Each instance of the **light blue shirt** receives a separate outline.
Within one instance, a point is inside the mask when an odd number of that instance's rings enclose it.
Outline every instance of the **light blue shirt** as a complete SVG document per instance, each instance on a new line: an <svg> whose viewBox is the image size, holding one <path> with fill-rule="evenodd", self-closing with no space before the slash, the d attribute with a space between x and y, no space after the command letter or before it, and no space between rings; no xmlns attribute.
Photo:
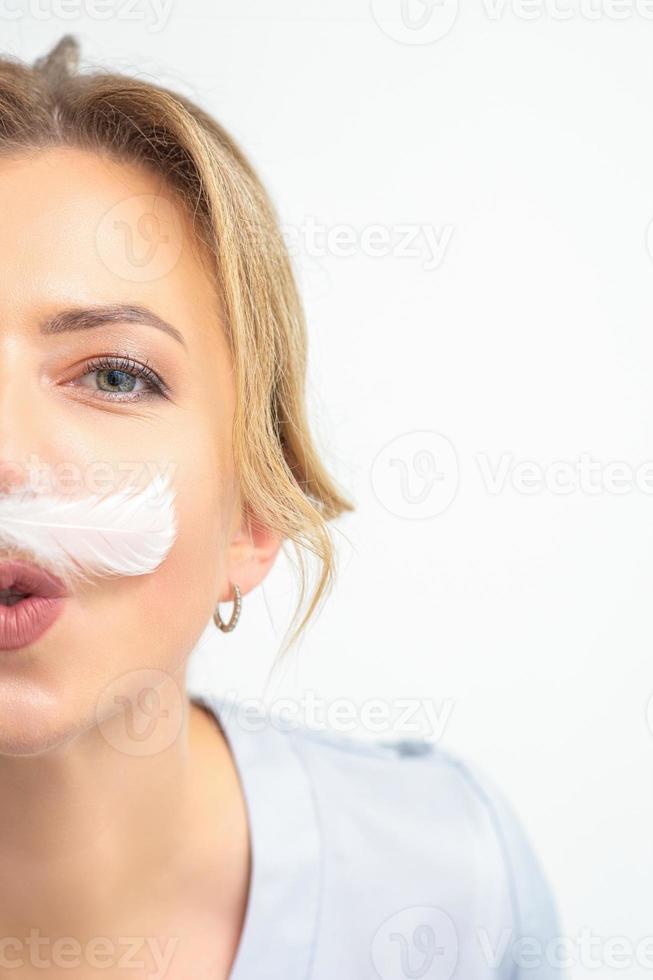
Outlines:
<svg viewBox="0 0 653 980"><path fill-rule="evenodd" d="M252 873L244 926L229 980L538 980L565 980L564 952L554 906L545 878L519 823L501 795L468 766L431 743L415 737L395 742L295 725L283 730L283 723L266 712L208 692L189 690L189 697L212 710L229 743L245 796L252 851Z"/></svg>

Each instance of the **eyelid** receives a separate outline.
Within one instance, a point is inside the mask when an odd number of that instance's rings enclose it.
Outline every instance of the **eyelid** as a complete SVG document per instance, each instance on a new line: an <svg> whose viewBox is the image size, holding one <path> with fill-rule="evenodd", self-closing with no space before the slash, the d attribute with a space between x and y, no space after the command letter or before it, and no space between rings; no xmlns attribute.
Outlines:
<svg viewBox="0 0 653 980"><path fill-rule="evenodd" d="M165 398L169 398L171 393L169 386L157 371L151 367L147 359L139 361L129 355L107 354L89 358L83 365L81 376L102 370L116 370L131 374L143 380L150 385L149 393L158 395ZM142 393L131 398L114 399L116 400L136 400L143 397ZM102 392L106 394L111 400L112 392ZM115 396L121 394L116 392Z"/></svg>

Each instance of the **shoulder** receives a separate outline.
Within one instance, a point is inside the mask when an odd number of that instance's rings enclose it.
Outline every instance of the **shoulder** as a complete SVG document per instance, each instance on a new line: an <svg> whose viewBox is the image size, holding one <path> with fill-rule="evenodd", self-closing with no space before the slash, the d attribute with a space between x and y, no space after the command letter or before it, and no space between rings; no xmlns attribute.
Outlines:
<svg viewBox="0 0 653 980"><path fill-rule="evenodd" d="M288 773L308 784L322 845L321 931L324 936L344 936L355 920L373 962L399 956L417 959L420 944L431 943L455 959L453 972L436 974L443 978L466 976L540 980L565 977L556 960L559 931L554 903L543 870L517 816L503 794L478 769L422 738L383 739L287 723L265 711L217 699L212 705L246 755L266 758L266 765L278 767L281 785L289 786ZM323 975L339 968L328 941L315 954L324 958Z"/></svg>
<svg viewBox="0 0 653 980"><path fill-rule="evenodd" d="M327 822L330 834L342 850L351 847L352 857L368 850L385 856L391 867L389 877L397 875L408 879L407 895L426 892L442 910L457 910L451 921L469 921L473 908L477 910L476 942L497 964L502 946L514 969L521 964L527 977L563 977L562 970L556 967L561 937L556 907L546 875L532 843L508 798L493 780L474 765L422 738L376 739L330 731L312 731L301 728L289 735L294 747L310 770L320 810ZM445 887L423 885L444 873ZM539 952L545 961L540 970L534 968Z"/></svg>

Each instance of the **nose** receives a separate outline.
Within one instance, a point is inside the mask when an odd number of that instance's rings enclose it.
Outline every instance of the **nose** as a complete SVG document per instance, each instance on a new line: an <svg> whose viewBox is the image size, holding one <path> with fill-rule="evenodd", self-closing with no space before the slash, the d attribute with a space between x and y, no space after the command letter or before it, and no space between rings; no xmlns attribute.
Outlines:
<svg viewBox="0 0 653 980"><path fill-rule="evenodd" d="M52 412L47 410L46 393L41 382L35 356L26 343L14 334L2 333L0 337L0 493L4 494L33 486L44 466L48 453L52 451L54 434L49 427L57 422Z"/></svg>
<svg viewBox="0 0 653 980"><path fill-rule="evenodd" d="M10 460L0 459L0 493L5 494L17 491L26 488L29 484L29 475L27 471L27 467L18 462Z"/></svg>

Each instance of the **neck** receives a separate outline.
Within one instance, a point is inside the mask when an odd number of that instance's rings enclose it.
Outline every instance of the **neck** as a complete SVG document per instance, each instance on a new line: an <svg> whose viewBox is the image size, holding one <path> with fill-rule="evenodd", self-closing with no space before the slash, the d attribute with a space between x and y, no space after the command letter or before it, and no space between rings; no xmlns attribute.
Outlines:
<svg viewBox="0 0 653 980"><path fill-rule="evenodd" d="M158 712L163 719L173 719L174 738L161 740L161 729L155 725L136 743L126 732L124 711L100 725L94 724L59 747L37 755L0 756L0 909L11 910L9 924L3 910L3 935L24 935L35 925L50 935L79 935L108 928L119 917L129 919L129 908L142 909L189 878L187 861L198 854L203 830L215 819L211 839L217 861L219 813L225 809L234 784L226 777L229 756L220 751L215 732L207 754L207 721L188 700L182 680L161 688ZM197 748L204 746L203 763L211 765L215 781L213 796L200 796L207 771L202 772ZM207 811L198 830L198 806Z"/></svg>

